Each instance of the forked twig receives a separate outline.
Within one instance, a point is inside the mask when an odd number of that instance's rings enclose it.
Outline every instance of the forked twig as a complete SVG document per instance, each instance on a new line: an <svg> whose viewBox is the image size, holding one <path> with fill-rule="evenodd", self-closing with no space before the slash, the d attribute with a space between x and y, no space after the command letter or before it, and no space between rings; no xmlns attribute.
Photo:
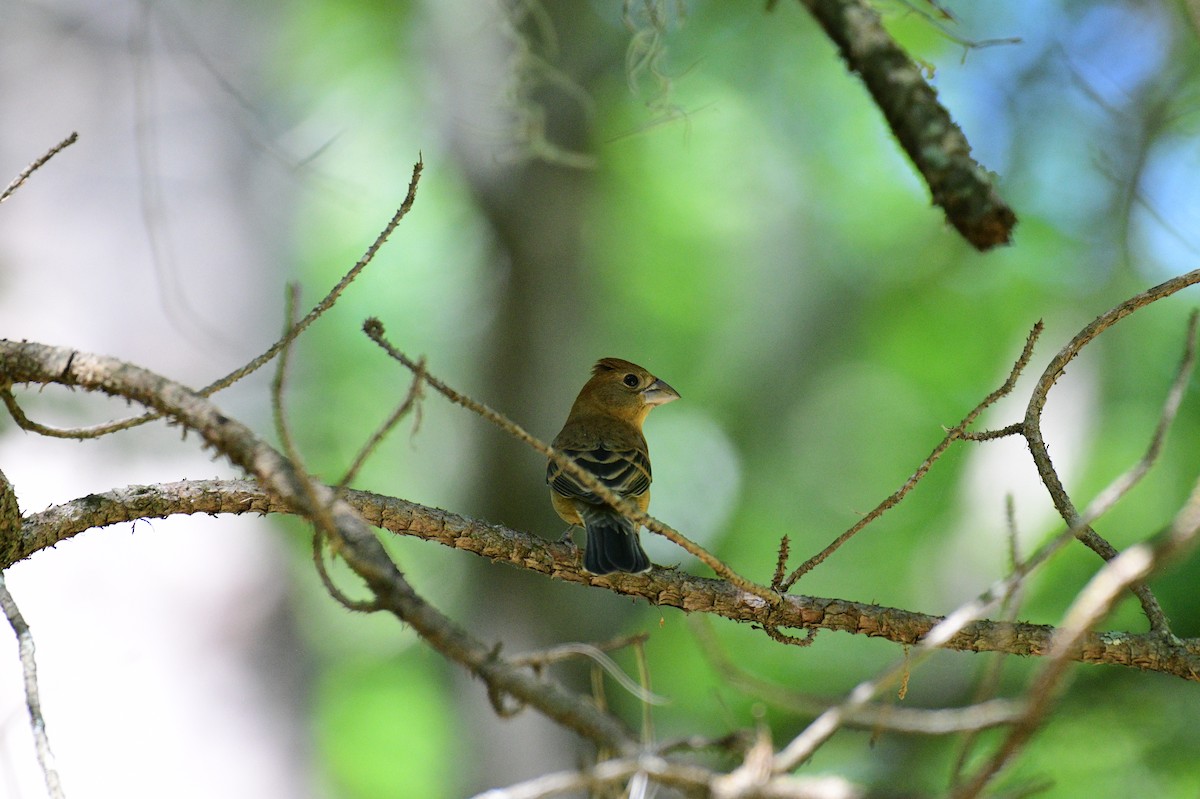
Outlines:
<svg viewBox="0 0 1200 799"><path fill-rule="evenodd" d="M292 349L289 340L281 349L271 387L271 401L274 425L285 454L294 467L309 506L313 510L310 519L313 525L312 545L314 566L328 593L347 609L360 612L373 612L381 609L378 598L364 601L353 600L336 586L325 565L323 541L328 540L336 553L343 543L327 504L318 498L313 480L305 467L288 425L283 400L284 388ZM293 283L288 289L285 313L285 329L295 329L294 316L299 299L299 286Z"/></svg>
<svg viewBox="0 0 1200 799"><path fill-rule="evenodd" d="M794 571L779 586L781 591L786 593L801 577L821 563L862 529L900 502L910 492L954 442L967 437L967 429L982 412L1012 391L1021 373L1030 360L1037 340L1045 327L1039 319L1028 335L1022 351L1004 382L977 405L954 427L948 430L947 434L903 485L820 552L813 556Z"/></svg>
<svg viewBox="0 0 1200 799"><path fill-rule="evenodd" d="M419 158L414 166L406 196L395 213L357 262L338 282L302 319L290 325L282 337L256 358L198 391L199 395L208 397L242 379L268 363L314 322L333 306L353 280L369 265L414 204L419 181L423 168L423 161ZM27 418L6 386L0 386L0 397L18 425L24 430L48 437L84 440L96 438L127 429L161 418L162 414L153 411L137 416L85 428L63 429L42 425Z"/></svg>
<svg viewBox="0 0 1200 799"><path fill-rule="evenodd" d="M1098 317L1075 336L1051 361L1037 382L1027 406L1022 429L1038 472L1058 513L1081 541L1107 561L1117 556L1117 550L1090 527L1091 519L1086 519L1078 513L1052 463L1041 429L1041 417L1051 389L1070 363L1089 342L1122 319L1137 310L1200 281L1200 268L1163 282L1129 299ZM1169 633L1169 624L1156 598L1145 584L1134 584L1131 588L1139 600L1153 631ZM1152 442L1151 452L1157 456L1157 447Z"/></svg>

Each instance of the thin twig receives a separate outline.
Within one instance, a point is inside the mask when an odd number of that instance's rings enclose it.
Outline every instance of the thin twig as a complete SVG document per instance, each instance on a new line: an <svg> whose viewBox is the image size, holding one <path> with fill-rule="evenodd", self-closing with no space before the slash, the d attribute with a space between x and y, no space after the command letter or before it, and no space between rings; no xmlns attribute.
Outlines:
<svg viewBox="0 0 1200 799"><path fill-rule="evenodd" d="M297 322L276 342L263 353L242 367L212 383L199 391L202 396L208 396L240 380L271 360L294 340L309 326L332 307L350 284L373 260L414 204L419 181L424 167L423 160L419 157L413 168L406 195L400 206L361 257L320 302L315 305L304 317Z"/></svg>
<svg viewBox="0 0 1200 799"><path fill-rule="evenodd" d="M976 598L960 606L925 633L910 654L885 669L874 678L862 682L852 690L844 702L828 710L815 720L778 755L776 767L780 770L789 770L805 760L843 725L849 715L859 711L880 692L897 682L904 673L926 659L995 607L1021 582L1074 539L1074 530L1068 529L1046 543L1007 577L996 582Z"/></svg>
<svg viewBox="0 0 1200 799"><path fill-rule="evenodd" d="M1058 694L1074 652L1091 627L1109 613L1121 594L1132 585L1144 580L1164 563L1194 549L1200 534L1200 481L1197 481L1187 501L1164 532L1151 541L1134 545L1107 562L1093 577L1072 603L1055 635L1052 649L1026 695L1028 703L1024 716L1013 728L985 765L981 767L971 780L953 794L954 799L974 799L1032 738Z"/></svg>
<svg viewBox="0 0 1200 799"><path fill-rule="evenodd" d="M572 659L587 654L579 650L579 644L572 643L510 656L507 660L514 665L537 667L550 665ZM649 634L643 632L614 638L607 641L582 645L591 650L607 652L626 648L645 641Z"/></svg>
<svg viewBox="0 0 1200 799"><path fill-rule="evenodd" d="M280 351L276 369L271 386L271 401L274 425L285 454L295 468L309 506L312 510L313 537L312 542L314 566L324 586L333 598L349 610L361 612L373 612L381 609L378 599L363 601L353 600L336 586L325 565L323 541L328 540L336 553L340 549L341 539L327 504L318 499L312 478L308 474L290 431L283 400L284 389L292 348L289 340ZM295 329L294 316L300 297L298 284L290 284L286 293L285 314L285 329Z"/></svg>
<svg viewBox="0 0 1200 799"><path fill-rule="evenodd" d="M966 430L984 410L1012 391L1020 374L1027 365L1031 357L1037 340L1044 328L1043 323L1039 320L1030 331L1021 353L1005 381L978 404L954 427L950 429L942 440L903 485L821 551L797 568L780 586L781 591L786 593L802 577L826 559L862 529L900 502L930 470L934 464L955 441L966 437Z"/></svg>
<svg viewBox="0 0 1200 799"><path fill-rule="evenodd" d="M1081 518L1056 471L1049 455L1041 428L1041 417L1051 389L1070 363L1084 347L1104 331L1135 311L1200 281L1200 268L1166 281L1131 298L1098 317L1081 331L1051 360L1032 391L1023 422L1023 432L1038 472L1059 514L1082 542L1107 561L1116 556L1117 550L1090 527L1090 522ZM1169 633L1169 624L1157 600L1146 585L1136 584L1130 587L1139 600L1152 630L1164 634Z"/></svg>
<svg viewBox="0 0 1200 799"><path fill-rule="evenodd" d="M1121 592L1144 581L1161 561L1191 547L1200 529L1200 482L1197 482L1188 501L1177 515L1167 533L1154 542L1138 544L1109 559L1072 603L1054 637L1054 644L1045 664L1027 694L1028 706L1022 717L985 765L955 792L955 799L973 799L993 780L1018 751L1028 743L1061 690L1071 656L1084 634L1109 611ZM1078 518L1076 525L1081 528L1105 513L1143 477L1155 461L1180 405L1195 362L1198 313L1194 311L1189 316L1184 354L1160 416L1151 443L1142 459L1101 491ZM1163 626L1155 632L1166 632L1164 617Z"/></svg>
<svg viewBox="0 0 1200 799"><path fill-rule="evenodd" d="M982 730L1011 723L1021 716L1022 703L1005 700L975 701L972 705L958 708L913 708L871 703L845 717L845 727L923 735L941 735ZM697 616L690 625L700 644L702 651L725 682L754 699L798 713L816 717L839 703L837 699L806 694L759 677L746 670L721 648L706 619Z"/></svg>
<svg viewBox="0 0 1200 799"><path fill-rule="evenodd" d="M1168 433L1177 415L1195 366L1197 350L1197 332L1200 313L1194 309L1189 316L1183 354L1174 379L1166 397L1150 442L1142 458L1095 496L1076 522L1076 526L1088 525L1105 513L1132 489L1149 471L1156 462L1162 450Z"/></svg>
<svg viewBox="0 0 1200 799"><path fill-rule="evenodd" d="M65 796L50 745L40 701L35 655L35 646L31 631L6 585L4 572L0 570L0 606L15 634L19 645L19 656L23 671L26 700L37 757L43 773L48 793L52 799L61 799Z"/></svg>
<svg viewBox="0 0 1200 799"><path fill-rule="evenodd" d="M344 593L335 583L325 563L324 550L325 537L319 527L314 524L311 544L314 567L324 587L333 599L349 610L356 612L371 613L382 609L378 599L364 600L357 600Z"/></svg>
<svg viewBox="0 0 1200 799"><path fill-rule="evenodd" d="M633 643L633 650L638 670L639 686L644 692L652 696L656 696L650 690L651 680L650 667L645 648L645 638L640 638ZM642 720L641 740L644 746L650 746L655 740L652 702L642 702Z"/></svg>
<svg viewBox="0 0 1200 799"><path fill-rule="evenodd" d="M640 774L644 774L654 783L676 788L686 795L756 799L864 799L868 794L864 789L840 777L830 776L754 775L762 778L761 783L730 786L728 776L700 765L685 763L646 753L635 756L605 760L585 770L552 772L504 788L492 789L475 795L472 799L548 799L559 796L598 795L607 786L620 785Z"/></svg>
<svg viewBox="0 0 1200 799"><path fill-rule="evenodd" d="M2 203L15 193L25 182L29 177L65 148L74 144L78 139L78 132L72 132L69 136L51 148L47 152L24 169L0 194L0 203Z"/></svg>
<svg viewBox="0 0 1200 799"><path fill-rule="evenodd" d="M422 395L421 389L424 379L424 359L417 363L418 369L414 372L412 382L404 399L388 418L362 447L349 468L339 482L339 488L343 488L351 484L366 461L391 430L413 409L417 407ZM420 415L418 412L417 419L419 424Z"/></svg>
<svg viewBox="0 0 1200 799"><path fill-rule="evenodd" d="M449 400L470 410L557 463L582 485L634 522L667 538L703 562L717 574L740 589L765 601L772 606L778 604L781 598L777 592L744 578L719 559L672 528L644 512L632 502L619 496L576 463L573 459L554 449L499 412L453 389L434 375L425 372L425 382ZM414 372L423 367L387 341L383 324L377 318L369 318L363 323L364 332L395 360Z"/></svg>
<svg viewBox="0 0 1200 799"><path fill-rule="evenodd" d="M987 661L978 685L972 695L972 701L977 703L993 699L999 692L1003 668L1006 658L1004 653L994 653ZM1009 569L1015 571L1021 562L1019 546L1019 532L1016 521L1015 500L1010 492L1005 499L1005 513L1009 553ZM980 730L970 730L964 735L951 770L950 784L954 786L960 783L970 755L979 736ZM1023 582L1017 581L1010 584L1000 603L1000 618L1010 622L1015 620L1020 606L1020 598Z"/></svg>
<svg viewBox="0 0 1200 799"><path fill-rule="evenodd" d="M530 653L508 658L509 664L529 666L537 670L550 663L557 662L572 657L587 657L601 667L628 692L640 701L651 705L663 705L671 703L669 699L653 693L629 677L614 660L602 651L601 645L581 643L568 643L540 652ZM620 643L621 646L636 646L645 636L625 637ZM618 648L610 644L604 648Z"/></svg>
<svg viewBox="0 0 1200 799"><path fill-rule="evenodd" d="M423 161L419 159L414 166L406 196L396 212L356 263L339 281L322 300L315 305L303 318L288 328L282 337L256 358L198 391L201 396L210 396L242 379L266 364L290 344L315 321L333 306L353 280L369 265L414 204L418 184L423 168ZM0 388L0 397L19 426L24 430L48 437L84 440L96 438L127 429L161 418L162 414L152 412L94 426L70 429L51 428L29 420L19 407L7 388Z"/></svg>
<svg viewBox="0 0 1200 799"><path fill-rule="evenodd" d="M775 571L772 578L771 587L777 591L783 592L787 591L783 586L788 561L790 553L790 541L789 536L785 535L781 537L779 549L777 555L777 559Z"/></svg>

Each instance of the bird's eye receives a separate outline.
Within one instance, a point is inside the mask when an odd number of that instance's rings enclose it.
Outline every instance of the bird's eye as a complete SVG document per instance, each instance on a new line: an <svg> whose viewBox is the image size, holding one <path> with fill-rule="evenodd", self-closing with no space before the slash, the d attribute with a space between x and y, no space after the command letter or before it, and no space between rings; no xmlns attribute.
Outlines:
<svg viewBox="0 0 1200 799"><path fill-rule="evenodd" d="M623 377L623 383L630 388L634 388L638 386L639 382L639 378L635 374L629 373Z"/></svg>

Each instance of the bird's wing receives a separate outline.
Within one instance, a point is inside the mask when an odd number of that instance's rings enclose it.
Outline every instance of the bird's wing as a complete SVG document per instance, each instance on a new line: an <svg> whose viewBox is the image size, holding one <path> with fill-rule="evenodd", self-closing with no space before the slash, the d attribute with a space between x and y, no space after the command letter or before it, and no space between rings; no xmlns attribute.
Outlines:
<svg viewBox="0 0 1200 799"><path fill-rule="evenodd" d="M612 449L600 445L586 449L561 448L562 452L571 457L584 469L592 474L604 485L618 495L626 497L644 494L649 488L651 480L651 470L647 451L637 447ZM602 500L567 473L556 462L550 461L547 471L547 481L554 491L566 497L594 504L603 504Z"/></svg>

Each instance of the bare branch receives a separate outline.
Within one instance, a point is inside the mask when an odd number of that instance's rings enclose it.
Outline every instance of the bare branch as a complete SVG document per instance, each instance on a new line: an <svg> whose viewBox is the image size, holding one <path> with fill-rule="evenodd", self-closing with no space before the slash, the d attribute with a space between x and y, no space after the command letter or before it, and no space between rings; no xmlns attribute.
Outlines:
<svg viewBox="0 0 1200 799"><path fill-rule="evenodd" d="M0 570L0 606L16 636L19 648L19 656L23 671L26 700L37 757L43 773L48 793L52 799L62 799L65 795L55 765L54 758L50 745L40 701L35 655L35 647L31 631L6 585L4 572Z"/></svg>
<svg viewBox="0 0 1200 799"><path fill-rule="evenodd" d="M305 480L293 464L255 436L247 427L221 413L209 400L179 384L148 371L113 358L31 343L0 340L0 366L8 383L59 383L135 401L198 433L207 444L253 476L275 503L315 521L320 513L329 513L342 557L365 582L383 607L408 625L449 660L462 665L484 681L492 693L509 695L559 724L620 753L632 752L637 742L616 718L595 708L591 703L551 680L540 678L497 657L494 648L479 642L422 599L412 589L366 523L331 487Z"/></svg>
<svg viewBox="0 0 1200 799"><path fill-rule="evenodd" d="M604 649L613 649L631 645L643 640L645 635L622 638L617 641L601 645L581 643L570 643L556 646L547 650L510 657L509 663L519 666L529 666L538 670L549 664L575 657L587 657L606 672L625 690L641 702L654 705L663 705L671 703L669 699L648 691L628 676L614 660L605 653Z"/></svg>
<svg viewBox="0 0 1200 799"><path fill-rule="evenodd" d="M52 147L43 155L28 166L15 178L9 184L0 194L0 203L2 203L15 193L33 173L42 167L51 159L65 148L74 144L78 140L78 134L73 131L69 136Z"/></svg>
<svg viewBox="0 0 1200 799"><path fill-rule="evenodd" d="M877 12L864 0L801 0L837 47L851 70L860 76L900 144L929 186L934 204L942 207L949 222L976 248L983 251L1008 242L1017 217L998 194L992 176L972 158L969 143L917 66L884 28Z"/></svg>
<svg viewBox="0 0 1200 799"><path fill-rule="evenodd" d="M805 574L821 563L853 536L903 499L928 472L954 441L968 437L967 429L984 410L1012 391L1021 373L1030 360L1037 340L1044 328L1043 323L1039 320L1028 335L1022 351L1004 382L976 406L954 427L948 430L947 434L903 485L825 548L796 569L779 587L785 593Z"/></svg>
<svg viewBox="0 0 1200 799"><path fill-rule="evenodd" d="M545 799L623 784L641 774L651 777L655 782L719 799L861 799L867 795L864 790L844 779L830 776L802 777L787 775L765 775L761 782L732 783L727 776L701 766L676 762L658 756L645 754L637 757L620 758L604 761L587 770L549 773L506 788L489 790L476 795L473 799Z"/></svg>
<svg viewBox="0 0 1200 799"><path fill-rule="evenodd" d="M1108 542L1096 533L1077 511L1053 465L1041 429L1041 416L1050 391L1069 363L1089 343L1114 324L1135 311L1200 281L1200 268L1164 282L1118 305L1089 324L1066 345L1050 362L1036 384L1027 407L1022 429L1038 472L1059 514L1082 542L1106 560L1111 560L1118 553ZM1157 600L1144 584L1133 584L1132 589L1139 599L1153 631L1165 633L1169 631L1168 622ZM1156 452L1157 448L1152 442L1151 451Z"/></svg>
<svg viewBox="0 0 1200 799"><path fill-rule="evenodd" d="M1006 659L1002 653L995 653L986 665L978 685L972 696L973 701L980 703L995 697L999 692L1003 668ZM1014 573L1019 569L1022 560L1018 546L1019 534L1016 522L1015 502L1012 494L1008 494L1005 502L1010 568ZM951 786L959 784L976 741L979 736L979 730L968 731L961 743L951 773ZM1020 603L1020 595L1024 582L1014 580L1008 586L1001 600L1001 618L1006 621L1015 621Z"/></svg>
<svg viewBox="0 0 1200 799"><path fill-rule="evenodd" d="M970 780L954 793L954 799L974 799L1029 741L1040 726L1053 701L1059 694L1073 651L1086 636L1091 627L1108 613L1124 591L1146 578L1160 565L1193 549L1200 534L1200 481L1197 481L1185 506L1178 512L1171 525L1152 541L1134 545L1107 562L1078 595L1065 615L1061 626L1055 634L1049 656L1027 694L1028 704L1024 714L989 760Z"/></svg>
<svg viewBox="0 0 1200 799"><path fill-rule="evenodd" d="M413 168L406 195L400 206L361 257L320 302L315 305L304 317L290 327L286 333L262 354L245 365L200 390L201 395L208 396L234 383L253 372L272 359L300 335L308 327L333 306L353 280L369 265L413 206L420 178L424 167L423 160L419 157Z"/></svg>
<svg viewBox="0 0 1200 799"><path fill-rule="evenodd" d="M263 353L243 366L197 391L200 396L210 396L249 375L270 361L335 304L350 283L369 265L414 204L419 181L424 162L419 158L414 166L406 196L395 213L355 265L346 273L324 298ZM59 429L48 427L29 420L19 407L6 386L0 385L0 397L17 423L22 429L49 437L79 439L92 439L130 428L161 418L162 414L154 412L85 428Z"/></svg>
<svg viewBox="0 0 1200 799"><path fill-rule="evenodd" d="M645 599L651 604L716 615L746 623L801 629L816 628L884 638L910 646L927 639L930 646L970 652L1000 651L1023 656L1043 655L1050 649L1053 626L975 620L999 603L1010 587L1074 539L1069 530L1054 539L1023 563L1021 569L948 618L839 599L789 595L775 608L723 581L693 576L677 570L657 569L639 580L611 581L582 572L576 553L563 543L397 498L346 489L343 498L371 524L569 582L600 587L618 594ZM92 527L183 513L297 513L289 504L273 498L249 480L194 481L153 486L135 486L93 495L26 516L15 550L17 560ZM1132 667L1200 681L1200 640L1171 641L1157 634L1089 633L1073 656L1079 661Z"/></svg>
<svg viewBox="0 0 1200 799"><path fill-rule="evenodd" d="M1194 311L1190 314L1185 340L1184 352L1174 380L1169 390L1146 452L1141 459L1094 497L1077 521L1077 526L1088 525L1105 513L1132 489L1149 471L1156 461L1166 440L1166 436L1176 417L1195 365L1197 328L1200 313Z"/></svg>
<svg viewBox="0 0 1200 799"><path fill-rule="evenodd" d="M1005 700L991 700L960 708L915 708L872 703L846 714L844 723L847 727L925 735L942 735L981 730L1011 723L1021 717L1022 703ZM774 683L752 674L741 667L721 649L705 620L697 618L691 627L700 640L704 652L725 682L750 696L797 713L817 716L836 706L840 700L803 693Z"/></svg>

